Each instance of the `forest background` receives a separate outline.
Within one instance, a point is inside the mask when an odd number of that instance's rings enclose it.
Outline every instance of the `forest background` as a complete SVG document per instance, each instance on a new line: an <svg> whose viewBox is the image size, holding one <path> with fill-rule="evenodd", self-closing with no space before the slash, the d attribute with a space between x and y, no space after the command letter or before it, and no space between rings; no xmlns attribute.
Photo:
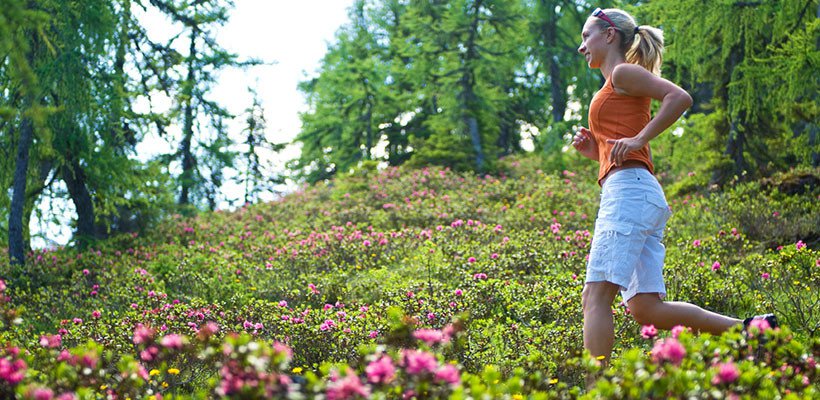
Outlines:
<svg viewBox="0 0 820 400"><path fill-rule="evenodd" d="M8 246L11 263L23 263L31 242L29 223L33 217L54 219L36 206L46 199L62 199L74 205L72 245L83 248L117 233L143 231L167 216L214 209L230 198L238 204L253 203L287 179L309 183L325 181L354 170L375 169L388 165L438 165L481 174L498 172L500 157L537 156L545 171L590 170L596 166L568 149L569 137L578 126L585 126L588 101L603 82L598 71L589 70L577 52L581 27L593 7L621 7L633 12L640 23L663 28L667 39L663 75L687 89L695 104L678 124L652 142L655 163L668 192L714 191L738 181L764 178L782 170L819 167L820 1L657 0L653 1L465 0L441 1L359 0L349 9L349 22L339 29L315 77L299 84L308 104L296 142L302 153L288 163L288 170L271 170L270 157L286 145L267 139L262 102L250 90L245 113L233 116L211 92L221 70L258 67L264 60L243 59L221 47L217 33L237 3L217 0L1 0L0 5L0 181L9 195L0 199L0 246ZM156 41L133 13L136 8L161 12L179 29L168 41ZM168 151L146 161L139 158L135 149L151 133L166 142ZM163 96L173 104L166 112L137 106ZM227 184L243 188L240 196L224 193ZM229 120L242 120L242 130L230 131Z"/></svg>

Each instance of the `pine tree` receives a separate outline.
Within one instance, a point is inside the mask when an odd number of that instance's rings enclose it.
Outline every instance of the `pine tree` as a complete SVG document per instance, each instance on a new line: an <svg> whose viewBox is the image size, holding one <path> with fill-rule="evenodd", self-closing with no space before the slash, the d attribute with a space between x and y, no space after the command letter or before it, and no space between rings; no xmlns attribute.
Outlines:
<svg viewBox="0 0 820 400"><path fill-rule="evenodd" d="M205 206L214 209L220 200L220 187L224 180L223 170L234 167L236 153L232 150L235 144L227 131L224 120L235 118L224 107L207 96L216 81L216 72L224 68L253 66L261 63L257 60L239 60L238 55L227 51L219 45L215 37L217 29L228 21L229 10L233 7L233 2L225 0L157 0L150 3L181 27L181 32L165 45L159 45L146 39L144 43L160 54L144 60L143 68L156 69L158 64L165 68L154 74L156 80L155 87L162 89L173 96L174 104L169 117L155 119L163 136L179 145L177 151L160 157L166 164L179 163L180 174L176 177L179 192L178 203L183 206ZM181 134L176 137L165 128L176 120L181 124ZM181 54L175 50L176 42L188 49L186 54Z"/></svg>
<svg viewBox="0 0 820 400"><path fill-rule="evenodd" d="M810 32L816 24L818 1L745 1L727 0L711 2L696 0L653 1L638 9L664 26L669 43L667 59L688 72L690 82L706 84L714 94L711 106L718 111L725 111L728 121L718 136L725 144L722 161L714 165L713 183L725 183L734 176L748 179L762 173L768 168L784 168L787 163L785 156L776 150L782 146L773 144L784 130L798 122L811 123L805 117L816 119L816 114L796 113L786 109L782 101L787 98L802 104L816 103L818 84L816 72L804 77L803 72L816 70L817 47L801 47L806 53L793 60L787 60L781 57L791 51L786 49L806 40L812 41ZM786 72L782 77L771 73L778 70Z"/></svg>

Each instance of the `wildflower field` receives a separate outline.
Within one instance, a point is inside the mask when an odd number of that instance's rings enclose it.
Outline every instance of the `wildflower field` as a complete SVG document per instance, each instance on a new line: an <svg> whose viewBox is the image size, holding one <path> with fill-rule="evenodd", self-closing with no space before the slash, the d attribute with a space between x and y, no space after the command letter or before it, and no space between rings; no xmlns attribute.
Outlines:
<svg viewBox="0 0 820 400"><path fill-rule="evenodd" d="M455 398L510 399L533 398L818 398L818 359L820 355L820 186L803 186L784 194L781 183L791 179L788 173L766 182L736 184L719 193L667 195L673 212L665 237L668 300L689 301L714 311L740 317L775 311L782 326L776 329L759 326L718 336L698 335L681 326L668 333L636 324L623 303L615 304L616 347L612 366L604 371L582 352L580 296L600 191L590 171L542 172L531 159L505 161L500 174L493 176L458 174L442 168L362 170L328 184L306 187L275 202L247 206L238 210L172 218L150 232L113 238L85 251L62 249L30 253L25 267L13 268L4 260L0 323L0 397L42 399L326 398ZM586 388L586 374L601 376L596 385Z"/></svg>

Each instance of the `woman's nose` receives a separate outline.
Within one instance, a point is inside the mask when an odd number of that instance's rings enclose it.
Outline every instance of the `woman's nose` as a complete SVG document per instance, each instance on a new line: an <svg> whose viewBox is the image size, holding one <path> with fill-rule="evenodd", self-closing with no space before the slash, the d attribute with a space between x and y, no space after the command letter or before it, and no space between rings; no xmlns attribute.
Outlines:
<svg viewBox="0 0 820 400"><path fill-rule="evenodd" d="M578 52L583 54L585 51L585 45L583 44L582 43L578 49Z"/></svg>

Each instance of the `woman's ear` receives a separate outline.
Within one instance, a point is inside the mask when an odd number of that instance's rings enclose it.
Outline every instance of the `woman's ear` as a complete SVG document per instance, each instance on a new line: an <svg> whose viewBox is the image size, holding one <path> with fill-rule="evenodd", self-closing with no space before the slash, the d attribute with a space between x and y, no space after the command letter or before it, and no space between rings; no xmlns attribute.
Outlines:
<svg viewBox="0 0 820 400"><path fill-rule="evenodd" d="M607 27L606 29L607 33L606 36L607 44L613 43L617 38L617 32L615 28L611 27Z"/></svg>

